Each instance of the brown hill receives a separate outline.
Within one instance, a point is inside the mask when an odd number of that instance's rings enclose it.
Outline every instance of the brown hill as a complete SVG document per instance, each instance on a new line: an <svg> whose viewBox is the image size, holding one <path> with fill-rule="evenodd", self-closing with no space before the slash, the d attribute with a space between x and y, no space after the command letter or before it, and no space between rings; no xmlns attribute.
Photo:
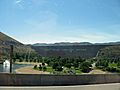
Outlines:
<svg viewBox="0 0 120 90"><path fill-rule="evenodd" d="M14 53L22 54L35 53L34 49L30 48L32 47L26 46L25 45L10 37L1 32L0 33L0 60L3 60L5 58L9 58L10 54L9 56L10 50L10 45L13 45L14 47Z"/></svg>
<svg viewBox="0 0 120 90"><path fill-rule="evenodd" d="M74 46L71 45L69 46L31 46L35 51L36 49L36 53L37 51L41 56L54 57L58 57L58 56L70 58L78 57L85 58L91 58L96 57L98 51L103 48L110 46L111 45L72 45Z"/></svg>
<svg viewBox="0 0 120 90"><path fill-rule="evenodd" d="M116 46L111 46L104 48L99 51L99 55L98 56L102 58L107 58L115 60L115 59L120 60L120 45Z"/></svg>

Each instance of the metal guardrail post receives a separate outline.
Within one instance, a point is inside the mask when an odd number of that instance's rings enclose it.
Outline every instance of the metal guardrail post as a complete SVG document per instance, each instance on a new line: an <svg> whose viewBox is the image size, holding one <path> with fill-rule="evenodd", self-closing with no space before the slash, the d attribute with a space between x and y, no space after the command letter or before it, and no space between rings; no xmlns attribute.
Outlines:
<svg viewBox="0 0 120 90"><path fill-rule="evenodd" d="M10 45L10 73L12 73L12 65L13 53L13 45Z"/></svg>

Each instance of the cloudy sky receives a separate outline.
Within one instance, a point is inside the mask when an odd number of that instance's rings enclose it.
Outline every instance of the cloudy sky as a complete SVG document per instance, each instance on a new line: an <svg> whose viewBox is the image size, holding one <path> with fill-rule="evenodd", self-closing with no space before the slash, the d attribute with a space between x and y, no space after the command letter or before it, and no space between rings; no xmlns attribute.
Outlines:
<svg viewBox="0 0 120 90"><path fill-rule="evenodd" d="M40 43L45 43L64 42L94 42L92 43L99 42L120 41L120 0L0 0L0 31L8 35L9 35L25 44Z"/></svg>

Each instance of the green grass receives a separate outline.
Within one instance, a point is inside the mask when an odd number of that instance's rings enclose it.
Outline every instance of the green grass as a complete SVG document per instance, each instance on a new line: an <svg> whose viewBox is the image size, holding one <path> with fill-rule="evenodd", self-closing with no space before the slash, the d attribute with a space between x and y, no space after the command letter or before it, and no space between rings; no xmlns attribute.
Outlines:
<svg viewBox="0 0 120 90"><path fill-rule="evenodd" d="M53 72L53 71L52 67L48 66L47 68L47 72Z"/></svg>
<svg viewBox="0 0 120 90"><path fill-rule="evenodd" d="M52 67L48 66L46 72L53 72L53 71ZM32 68L35 70L39 70L38 66L37 68Z"/></svg>
<svg viewBox="0 0 120 90"><path fill-rule="evenodd" d="M39 70L39 68L32 68L35 70Z"/></svg>
<svg viewBox="0 0 120 90"><path fill-rule="evenodd" d="M109 67L117 67L117 64L115 63L109 63Z"/></svg>
<svg viewBox="0 0 120 90"><path fill-rule="evenodd" d="M67 68L67 71L71 70L75 71L76 74L81 74L82 73L80 69L78 68L71 67L71 69Z"/></svg>
<svg viewBox="0 0 120 90"><path fill-rule="evenodd" d="M76 74L81 74L82 73L80 69L79 70L75 70L76 72Z"/></svg>

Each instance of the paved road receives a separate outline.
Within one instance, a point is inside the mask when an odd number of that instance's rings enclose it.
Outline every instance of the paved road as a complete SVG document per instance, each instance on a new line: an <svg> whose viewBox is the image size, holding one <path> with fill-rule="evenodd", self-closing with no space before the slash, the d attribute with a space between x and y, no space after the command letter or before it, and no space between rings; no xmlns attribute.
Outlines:
<svg viewBox="0 0 120 90"><path fill-rule="evenodd" d="M120 90L120 83L115 83L113 84L104 84L90 85L86 85L72 86L43 86L35 87L37 86L33 87L0 87L0 90Z"/></svg>

